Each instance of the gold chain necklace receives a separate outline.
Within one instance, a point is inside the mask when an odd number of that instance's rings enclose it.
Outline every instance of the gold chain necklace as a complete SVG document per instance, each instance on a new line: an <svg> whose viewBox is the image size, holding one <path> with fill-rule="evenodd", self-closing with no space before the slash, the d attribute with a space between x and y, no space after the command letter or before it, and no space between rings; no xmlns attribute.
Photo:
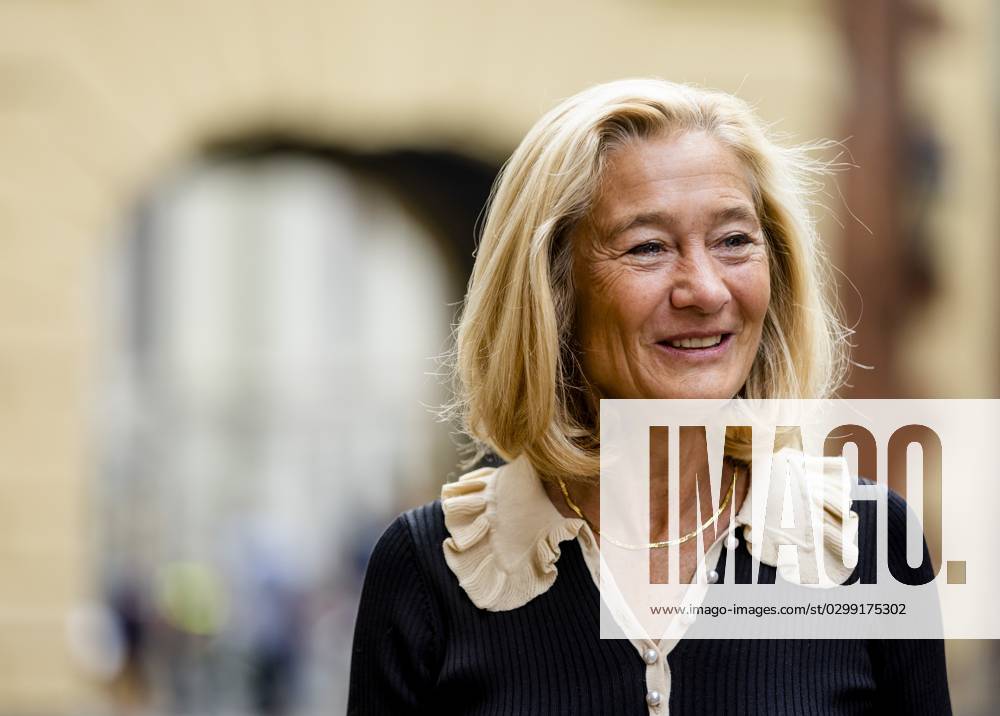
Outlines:
<svg viewBox="0 0 1000 716"><path fill-rule="evenodd" d="M574 503L570 496L566 485L561 476L557 477L564 499L569 508L583 520L597 536L619 547L632 550L654 549L681 544L693 538L702 531L716 522L723 512L731 499L734 492L736 482L739 476L739 471L734 465L733 472L733 478L726 495L719 508L709 519L692 531L682 536L672 540L665 540L649 543L645 545L633 545L619 541L608 535L602 535L598 528L587 518L580 507Z"/></svg>

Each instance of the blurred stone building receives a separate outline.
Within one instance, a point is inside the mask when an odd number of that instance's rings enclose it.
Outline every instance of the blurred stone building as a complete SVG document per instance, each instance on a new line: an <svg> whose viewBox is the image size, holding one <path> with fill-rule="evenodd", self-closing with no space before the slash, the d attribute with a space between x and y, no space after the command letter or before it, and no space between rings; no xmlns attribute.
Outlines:
<svg viewBox="0 0 1000 716"><path fill-rule="evenodd" d="M427 498L455 465L444 428L413 406L443 397L421 359L444 349L471 255L475 211L491 175L533 122L558 100L590 84L627 76L654 75L737 92L794 141L843 138L854 168L828 185L822 226L837 264L850 266L881 255L875 276L850 276L875 308L861 317L876 370L858 380L867 394L992 398L998 387L997 209L1000 13L990 0L954 0L917 11L898 1L771 0L760 3L626 0L484 3L328 2L156 2L40 0L0 2L0 455L0 714L100 713L104 699L93 684L108 654L92 654L88 641L102 623L87 607L101 599L98 573L109 568L106 545L157 544L166 556L183 552L165 539L129 532L143 520L120 521L123 494L158 521L205 502L209 482L152 481L145 492L127 479L151 456L169 478L200 447L182 436L187 418L213 420L219 404L246 420L241 445L276 444L271 460L317 461L310 470L354 470L386 454L374 448L380 429L393 433L394 451L367 495L394 510ZM350 465L337 454L317 456L257 419L279 407L319 436L348 429L317 409L316 385L333 386L325 398L366 400L368 388L344 385L368 369L387 396L408 395L408 412L367 415ZM310 499L343 485L309 484L290 489L280 470L259 478L257 497L293 527L298 509L342 520L348 506ZM995 688L979 659L981 644L949 646L957 712L984 713ZM244 331L219 337L227 316L206 317L198 297L258 270L278 283L272 297L226 292ZM268 386L263 403L234 403L226 397L248 392L222 387L218 404L197 403L219 385ZM281 225L289 203L304 202L309 227ZM147 306L167 285L171 309L158 324ZM142 420L177 430L148 444L158 430L114 432ZM302 230L313 248L292 248L275 237ZM255 254L233 244L245 233L261 237ZM323 236L348 237L332 257ZM873 284L898 269L888 294ZM146 339L163 348L153 359L141 353ZM249 355L259 372L233 374ZM229 245L192 241L223 232ZM343 198L343 209L324 210L329 195ZM310 333L311 320L326 321L324 337ZM298 316L296 322L266 322L261 316ZM878 152L905 133L896 154ZM211 528L219 512L189 523ZM332 540L338 535L317 531L301 538ZM259 222L276 222L275 233L259 233ZM149 397L149 385L177 389ZM310 272L321 256L330 273ZM380 295L399 297L394 306L381 305ZM862 154L847 135L865 138ZM336 346L361 346L349 356Z"/></svg>

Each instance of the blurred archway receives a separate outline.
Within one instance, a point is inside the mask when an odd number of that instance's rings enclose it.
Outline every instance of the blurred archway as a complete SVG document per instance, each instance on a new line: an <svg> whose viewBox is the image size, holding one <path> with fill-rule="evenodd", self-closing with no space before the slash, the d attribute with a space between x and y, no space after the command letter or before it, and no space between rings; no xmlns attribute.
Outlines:
<svg viewBox="0 0 1000 716"><path fill-rule="evenodd" d="M107 267L106 324L100 423L102 454L97 505L99 582L118 625L116 693L121 706L155 705L172 712L306 713L343 704L357 587L372 542L392 514L429 498L457 463L447 425L430 420L427 409L446 400L437 357L448 348L448 327L462 292L472 250L474 217L485 201L494 168L453 155L406 152L366 155L262 137L211 144L200 157L153 187L114 243Z"/></svg>

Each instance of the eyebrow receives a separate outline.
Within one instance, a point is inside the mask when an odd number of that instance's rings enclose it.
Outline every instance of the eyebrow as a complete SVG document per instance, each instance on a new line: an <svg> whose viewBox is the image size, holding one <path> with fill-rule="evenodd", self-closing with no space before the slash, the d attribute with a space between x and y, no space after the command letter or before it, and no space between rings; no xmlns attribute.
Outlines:
<svg viewBox="0 0 1000 716"><path fill-rule="evenodd" d="M630 216L612 226L608 233L609 239L632 229L647 226L657 226L668 227L676 223L676 218L671 213L664 211L655 211L651 212L645 212ZM741 221L751 222L759 228L759 220L755 212L747 206L741 204L717 209L712 215L713 225Z"/></svg>

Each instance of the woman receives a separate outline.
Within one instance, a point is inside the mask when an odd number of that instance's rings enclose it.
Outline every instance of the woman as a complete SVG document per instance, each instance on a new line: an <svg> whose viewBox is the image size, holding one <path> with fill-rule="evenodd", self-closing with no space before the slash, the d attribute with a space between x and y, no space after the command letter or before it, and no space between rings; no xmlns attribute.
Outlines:
<svg viewBox="0 0 1000 716"><path fill-rule="evenodd" d="M600 596L595 582L601 541L599 518L597 405L601 398L823 397L831 394L841 377L843 334L825 298L821 256L808 210L805 179L813 166L801 152L775 146L746 104L731 96L656 80L627 80L594 87L563 102L534 126L511 158L494 190L457 336L458 411L476 444L508 461L503 467L479 469L444 487L441 500L402 515L386 531L371 557L356 628L349 709L351 713L520 714L866 713L880 711L938 714L950 712L941 642L717 640L600 640ZM737 576L749 574L752 552L762 560L761 581L775 581L778 563L765 546L749 543L747 445L727 440L727 502L739 507L733 518L722 504L707 531L694 506L709 497L692 477L707 468L697 449L681 456L679 574L688 583L699 573L694 534L710 544L700 573L717 582L732 558ZM874 511L857 504L848 514L827 504L828 550L856 538L859 521L874 520ZM669 570L666 508L654 504L651 523L653 579ZM863 541L843 563L857 562L836 581L863 578L875 568L871 545ZM899 534L904 505L893 497L889 509L892 534Z"/></svg>

